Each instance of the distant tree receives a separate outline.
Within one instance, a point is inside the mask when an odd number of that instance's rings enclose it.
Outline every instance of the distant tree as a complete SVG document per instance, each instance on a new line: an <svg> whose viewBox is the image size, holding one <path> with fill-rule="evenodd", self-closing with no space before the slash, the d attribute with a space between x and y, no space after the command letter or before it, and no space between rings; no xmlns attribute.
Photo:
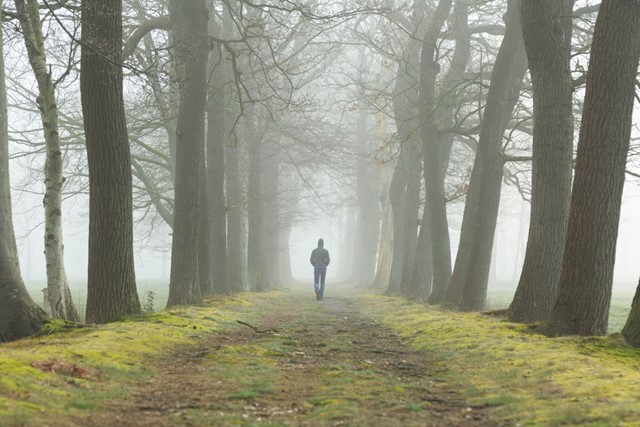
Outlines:
<svg viewBox="0 0 640 427"><path fill-rule="evenodd" d="M0 342L11 341L37 333L41 328L46 315L33 301L27 291L22 278L20 270L15 237L12 221L11 198L11 192L9 178L9 165L7 103L5 83L5 73L3 45L4 47L3 31L0 31L0 237ZM0 10L3 4L0 0Z"/></svg>
<svg viewBox="0 0 640 427"><path fill-rule="evenodd" d="M167 306L182 304L202 304L202 299L198 273L199 230L200 210L209 208L201 202L205 165L204 151L205 137L205 112L207 88L207 72L208 40L207 33L208 11L205 0L170 0L170 14L172 22L174 46L180 95L180 101L177 120L175 203L170 281L170 290ZM201 237L209 240L209 234Z"/></svg>
<svg viewBox="0 0 640 427"><path fill-rule="evenodd" d="M89 171L90 197L88 286L86 319L88 323L104 323L125 315L139 313L141 309L136 287L133 251L132 184L130 152L123 98L122 69L122 0L86 0L81 3L82 44L81 57L81 95Z"/></svg>
<svg viewBox="0 0 640 427"><path fill-rule="evenodd" d="M549 317L539 328L548 335L605 335L607 330L621 202L630 137L637 71L640 54L640 3L623 0L604 0L601 4L594 31L576 161L567 235L558 290L558 299Z"/></svg>
<svg viewBox="0 0 640 427"><path fill-rule="evenodd" d="M44 249L46 261L48 306L52 317L78 322L79 318L71 297L64 266L64 248L62 236L62 190L64 181L63 172L63 162L59 131L58 108L53 77L47 65L46 53L38 0L15 0L16 9L28 55L29 61L37 81L38 89L37 101L43 126L46 149L46 161L44 171L45 192L43 201L45 213L45 242Z"/></svg>
<svg viewBox="0 0 640 427"><path fill-rule="evenodd" d="M571 189L573 146L573 105L572 100L573 84L570 67L572 22L571 16L574 0L522 0L521 17L524 39L532 81L533 103L533 158L530 225L525 258L518 287L510 307L509 319L513 321L530 322L546 319L556 299L556 289L561 270Z"/></svg>

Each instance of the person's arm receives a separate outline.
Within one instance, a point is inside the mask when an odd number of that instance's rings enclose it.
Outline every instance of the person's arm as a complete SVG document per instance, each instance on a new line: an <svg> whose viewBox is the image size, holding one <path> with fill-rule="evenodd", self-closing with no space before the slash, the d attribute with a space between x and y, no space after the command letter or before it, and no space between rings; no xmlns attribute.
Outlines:
<svg viewBox="0 0 640 427"><path fill-rule="evenodd" d="M314 258L314 252L313 250L311 254L310 261L311 265L315 267Z"/></svg>
<svg viewBox="0 0 640 427"><path fill-rule="evenodd" d="M328 266L330 262L330 258L328 250L326 252L326 265Z"/></svg>

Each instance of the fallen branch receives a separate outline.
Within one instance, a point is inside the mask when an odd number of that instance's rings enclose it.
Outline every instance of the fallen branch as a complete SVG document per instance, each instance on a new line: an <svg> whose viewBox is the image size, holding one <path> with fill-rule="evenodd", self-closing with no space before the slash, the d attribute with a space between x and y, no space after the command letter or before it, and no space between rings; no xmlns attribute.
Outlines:
<svg viewBox="0 0 640 427"><path fill-rule="evenodd" d="M237 320L237 323L248 327L252 329L258 334L269 333L269 332L276 333L278 332L278 330L274 328L270 328L265 330L260 330L250 324L240 320Z"/></svg>

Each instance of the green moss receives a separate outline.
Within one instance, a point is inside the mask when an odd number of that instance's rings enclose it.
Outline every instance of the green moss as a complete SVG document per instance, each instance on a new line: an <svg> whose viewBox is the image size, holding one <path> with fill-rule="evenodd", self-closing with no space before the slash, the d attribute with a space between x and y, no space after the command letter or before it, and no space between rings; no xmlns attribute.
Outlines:
<svg viewBox="0 0 640 427"><path fill-rule="evenodd" d="M640 421L640 409L631 404L640 397L640 350L629 347L617 336L593 338L549 338L533 333L529 325L512 324L499 317L491 317L477 313L456 313L422 305L406 304L403 300L378 296L366 297L364 305L369 314L385 313L382 317L383 323L393 328L416 348L428 351L435 356L436 370L442 367L441 375L450 383L459 384L469 405L494 406L497 414L509 420L526 425L553 425L588 422L600 425L611 425Z"/></svg>
<svg viewBox="0 0 640 427"><path fill-rule="evenodd" d="M215 333L230 324L254 304L250 299L267 301L277 297L277 292L259 294L242 294L233 298L216 298L209 301L211 305L204 307L176 307L160 312L128 317L106 325L84 326L58 320L48 321L40 334L34 338L0 345L0 415L3 425L23 425L20 420L28 419L31 426L59 417L74 416L101 407L105 400L126 396L132 388L155 373L149 366L148 361L181 345L188 345L206 334ZM58 361L65 366L75 366L82 370L81 378L62 372L47 372L34 366L42 366L53 360ZM260 348L255 351L258 357L277 354L276 349ZM256 392L269 393L267 384L256 383L251 385ZM262 367L254 367L256 373Z"/></svg>

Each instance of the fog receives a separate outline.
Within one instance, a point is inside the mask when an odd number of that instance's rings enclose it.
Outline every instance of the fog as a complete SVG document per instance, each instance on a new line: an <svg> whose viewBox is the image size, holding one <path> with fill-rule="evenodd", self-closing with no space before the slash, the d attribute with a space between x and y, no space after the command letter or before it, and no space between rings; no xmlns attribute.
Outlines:
<svg viewBox="0 0 640 427"><path fill-rule="evenodd" d="M504 186L496 235L495 257L492 268L496 275L490 278L490 289L506 289L515 291L523 261L528 228L529 205L512 186ZM296 225L292 231L289 243L293 277L297 282L312 283L313 269L309 262L310 251L317 246L317 239L323 238L332 260L327 273L328 284L348 280L348 267L343 261L350 256L345 253L343 243L345 236L345 216L327 213L307 223ZM39 219L42 214L39 196L15 190L14 195L14 220L22 272L29 287L43 286L46 282L43 235L43 228ZM640 276L640 263L638 259L638 239L640 235L640 186L637 182L628 182L625 187L617 249L614 279L614 291L633 292ZM68 208L63 227L65 240L65 259L68 277L77 286L86 285L88 232L86 222L88 215L88 200L84 198L67 202ZM169 283L170 261L170 237L167 231L164 250L143 247L146 241L140 240L135 248L136 276L139 281ZM451 225L452 257L456 255L461 217L462 203L457 203L450 209ZM20 170L14 170L15 175L19 175Z"/></svg>

